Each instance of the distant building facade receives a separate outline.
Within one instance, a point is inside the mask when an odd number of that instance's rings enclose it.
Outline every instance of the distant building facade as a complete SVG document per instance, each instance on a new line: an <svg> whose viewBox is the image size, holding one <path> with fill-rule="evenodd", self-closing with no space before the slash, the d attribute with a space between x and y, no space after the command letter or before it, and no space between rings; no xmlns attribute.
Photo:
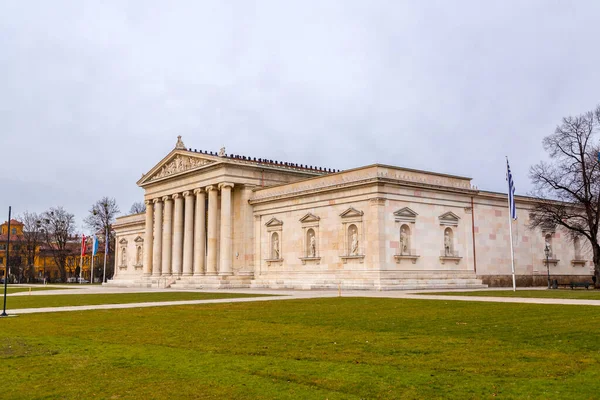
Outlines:
<svg viewBox="0 0 600 400"><path fill-rule="evenodd" d="M512 281L506 195L478 190L472 186L469 178L376 164L344 171L225 154L224 148L217 154L187 150L180 137L175 148L137 182L145 191L146 213L120 217L114 226L116 237L115 275L110 285L154 287L222 288L235 287L316 289L335 288L391 290L413 288L473 288L488 285L510 285ZM569 240L564 232L554 227L543 231L530 231L527 227L530 209L535 199L517 196L518 221L513 222L515 265L518 284L522 286L546 284L547 274L544 247L549 244L551 250L548 265L552 279L590 279L593 266L582 242Z"/></svg>
<svg viewBox="0 0 600 400"><path fill-rule="evenodd" d="M15 281L23 282L38 281L57 281L61 278L51 246L41 239L35 244L35 250L32 250L33 246L27 240L24 224L18 220L12 219L10 225L10 245L8 241L8 220L0 225L0 276L5 277L7 263L10 267L10 274ZM82 277L89 280L91 267L91 243L86 243L86 254L81 258L81 236L74 236L69 239L65 251L67 255L65 269L67 278L79 276L80 267L84 268ZM98 276L98 272L103 266L104 246L100 246L98 253L94 257L94 264L95 276Z"/></svg>

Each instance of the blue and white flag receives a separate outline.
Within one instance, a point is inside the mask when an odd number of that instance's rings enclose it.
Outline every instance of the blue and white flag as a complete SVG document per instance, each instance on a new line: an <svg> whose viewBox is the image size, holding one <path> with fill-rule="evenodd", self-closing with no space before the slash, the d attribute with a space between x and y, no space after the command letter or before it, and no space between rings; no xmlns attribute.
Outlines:
<svg viewBox="0 0 600 400"><path fill-rule="evenodd" d="M515 200L514 197L515 193L515 189L513 180L509 164L507 158L507 171L508 191L509 203L510 215L513 220L517 219Z"/></svg>
<svg viewBox="0 0 600 400"><path fill-rule="evenodd" d="M97 254L98 250L99 243L98 241L98 237L95 235L94 234L93 241L92 256L95 256Z"/></svg>

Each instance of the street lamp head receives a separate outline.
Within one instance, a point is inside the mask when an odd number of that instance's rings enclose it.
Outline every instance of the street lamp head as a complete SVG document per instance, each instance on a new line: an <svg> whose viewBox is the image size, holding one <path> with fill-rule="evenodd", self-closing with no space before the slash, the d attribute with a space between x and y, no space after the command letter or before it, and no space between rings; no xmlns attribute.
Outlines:
<svg viewBox="0 0 600 400"><path fill-rule="evenodd" d="M550 255L550 249L548 245L546 243L544 250L545 256L548 258Z"/></svg>

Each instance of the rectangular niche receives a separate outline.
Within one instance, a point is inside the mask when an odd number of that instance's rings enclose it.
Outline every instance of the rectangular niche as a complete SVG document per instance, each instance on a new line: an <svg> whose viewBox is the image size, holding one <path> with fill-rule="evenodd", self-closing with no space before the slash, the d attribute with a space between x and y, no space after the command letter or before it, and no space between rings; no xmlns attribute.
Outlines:
<svg viewBox="0 0 600 400"><path fill-rule="evenodd" d="M268 266L271 266L273 264L277 264L281 266L283 263L282 249L283 237L283 222L273 217L265 224L267 233L267 240L268 244L267 251L267 256L265 260Z"/></svg>
<svg viewBox="0 0 600 400"><path fill-rule="evenodd" d="M394 216L396 224L396 228L398 233L398 242L399 244L397 254L394 255L395 262L399 264L402 260L411 261L414 265L420 256L417 253L413 246L415 242L414 232L415 228L416 218L418 214L409 208L405 207L394 212Z"/></svg>
<svg viewBox="0 0 600 400"><path fill-rule="evenodd" d="M321 259L319 245L319 224L320 218L312 213L308 213L299 220L301 224L302 232L302 251L303 257L299 257L303 265L308 263L319 264Z"/></svg>
<svg viewBox="0 0 600 400"><path fill-rule="evenodd" d="M342 227L344 235L343 248L343 253L340 257L344 263L351 261L357 261L360 263L364 263L364 242L363 219L364 212L351 207L339 215L342 221Z"/></svg>

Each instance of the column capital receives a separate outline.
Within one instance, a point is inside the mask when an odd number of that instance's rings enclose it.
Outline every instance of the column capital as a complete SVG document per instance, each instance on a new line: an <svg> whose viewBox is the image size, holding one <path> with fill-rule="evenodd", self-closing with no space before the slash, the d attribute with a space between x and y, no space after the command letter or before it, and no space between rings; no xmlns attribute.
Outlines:
<svg viewBox="0 0 600 400"><path fill-rule="evenodd" d="M192 192L190 191L184 191L182 194L182 195L184 198L192 195Z"/></svg>
<svg viewBox="0 0 600 400"><path fill-rule="evenodd" d="M163 196L162 199L163 202L167 202L167 201L171 200L171 196Z"/></svg>
<svg viewBox="0 0 600 400"><path fill-rule="evenodd" d="M176 193L171 196L173 198L171 199L176 199L182 196L180 195L182 194Z"/></svg>
<svg viewBox="0 0 600 400"><path fill-rule="evenodd" d="M146 206L150 205L154 202L155 202L156 199L152 200L145 200L144 203Z"/></svg>
<svg viewBox="0 0 600 400"><path fill-rule="evenodd" d="M233 188L234 187L234 183L227 182L223 182L218 184L218 188L221 190L222 188L227 187Z"/></svg>
<svg viewBox="0 0 600 400"><path fill-rule="evenodd" d="M208 192L215 190L215 191L218 190L217 186L215 185L209 185L207 186L206 186L205 190Z"/></svg>
<svg viewBox="0 0 600 400"><path fill-rule="evenodd" d="M203 193L205 189L201 188L197 188L193 190L193 193L196 195L200 193Z"/></svg>
<svg viewBox="0 0 600 400"><path fill-rule="evenodd" d="M160 201L162 201L161 198L156 198L151 201L155 204L162 202Z"/></svg>

